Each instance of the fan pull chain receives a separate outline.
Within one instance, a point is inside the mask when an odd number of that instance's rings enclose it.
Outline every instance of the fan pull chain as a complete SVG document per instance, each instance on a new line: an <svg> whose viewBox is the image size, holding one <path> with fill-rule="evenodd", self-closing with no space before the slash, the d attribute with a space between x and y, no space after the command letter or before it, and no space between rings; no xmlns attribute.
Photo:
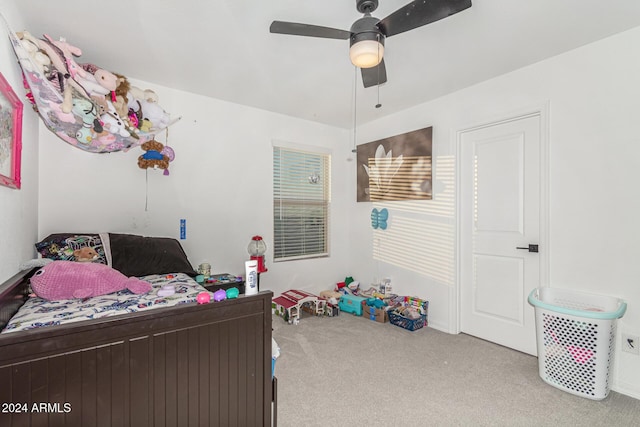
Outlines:
<svg viewBox="0 0 640 427"><path fill-rule="evenodd" d="M377 70L377 80L378 84L377 85L377 103L374 108L379 108L383 105L380 102L380 66L378 63ZM380 55L380 34L375 35L377 36L378 41L377 48L378 52L377 53L379 59Z"/></svg>
<svg viewBox="0 0 640 427"><path fill-rule="evenodd" d="M149 190L148 179L148 169L145 169L145 212L149 211L148 210L148 194Z"/></svg>
<svg viewBox="0 0 640 427"><path fill-rule="evenodd" d="M353 146L352 153L357 153L356 146L356 138L357 134L356 130L357 126L357 77L358 67L354 66L354 78L353 109Z"/></svg>

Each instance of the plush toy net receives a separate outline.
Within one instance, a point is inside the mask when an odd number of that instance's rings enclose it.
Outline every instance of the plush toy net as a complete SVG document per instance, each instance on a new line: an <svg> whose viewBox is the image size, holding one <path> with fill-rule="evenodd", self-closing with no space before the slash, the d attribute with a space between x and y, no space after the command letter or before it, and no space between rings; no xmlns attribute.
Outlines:
<svg viewBox="0 0 640 427"><path fill-rule="evenodd" d="M157 98L153 92L130 87L126 77L112 73L93 64L77 64L74 57L81 56L81 50L63 40L55 40L47 36L39 40L27 32L16 33L7 26L11 42L23 74L27 96L49 130L68 143L85 151L99 153L126 150L152 140L156 134L176 122L157 104Z"/></svg>

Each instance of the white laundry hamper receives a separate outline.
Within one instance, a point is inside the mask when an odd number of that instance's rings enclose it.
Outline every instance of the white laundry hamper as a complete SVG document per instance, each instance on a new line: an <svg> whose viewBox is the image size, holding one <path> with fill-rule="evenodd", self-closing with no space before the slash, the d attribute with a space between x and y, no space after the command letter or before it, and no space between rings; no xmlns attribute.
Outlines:
<svg viewBox="0 0 640 427"><path fill-rule="evenodd" d="M606 399L610 389L610 371L614 355L617 319L622 317L626 310L626 303L618 298L579 292L573 290L543 287L533 289L528 298L529 303L534 306L535 311L537 348L540 377L548 384L572 394L595 400Z"/></svg>

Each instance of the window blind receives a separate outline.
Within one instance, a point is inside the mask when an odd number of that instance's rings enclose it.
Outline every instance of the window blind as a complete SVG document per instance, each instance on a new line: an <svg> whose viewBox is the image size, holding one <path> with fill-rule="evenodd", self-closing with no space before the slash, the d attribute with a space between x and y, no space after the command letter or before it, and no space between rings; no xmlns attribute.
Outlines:
<svg viewBox="0 0 640 427"><path fill-rule="evenodd" d="M328 256L328 236L330 197L330 154L310 152L276 146L273 151L274 223L274 261L280 261Z"/></svg>

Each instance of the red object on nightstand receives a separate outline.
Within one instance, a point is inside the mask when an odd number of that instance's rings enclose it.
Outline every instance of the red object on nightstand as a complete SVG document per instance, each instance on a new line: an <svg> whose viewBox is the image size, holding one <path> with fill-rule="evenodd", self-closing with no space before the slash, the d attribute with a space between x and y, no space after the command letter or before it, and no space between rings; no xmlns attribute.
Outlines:
<svg viewBox="0 0 640 427"><path fill-rule="evenodd" d="M264 258L264 254L267 248L261 236L257 235L252 237L248 247L248 251L251 256L250 257L251 260L257 260L257 269L258 273L262 273L268 271L265 265Z"/></svg>

